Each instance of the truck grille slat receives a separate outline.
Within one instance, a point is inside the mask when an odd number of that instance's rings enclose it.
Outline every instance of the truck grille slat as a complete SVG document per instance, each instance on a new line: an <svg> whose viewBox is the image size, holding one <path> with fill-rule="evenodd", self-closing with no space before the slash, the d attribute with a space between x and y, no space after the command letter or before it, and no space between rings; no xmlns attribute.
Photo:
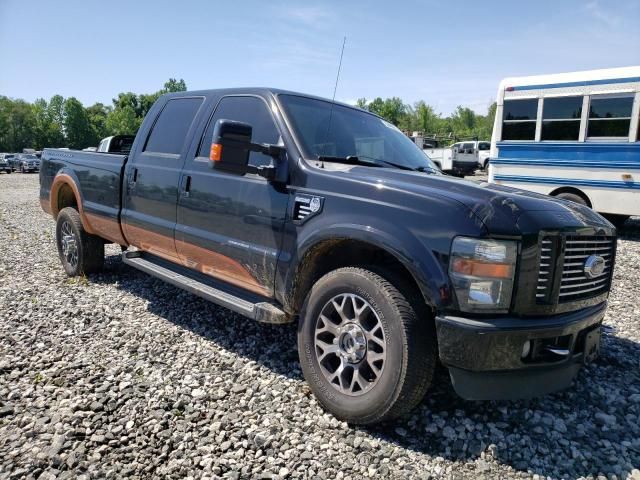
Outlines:
<svg viewBox="0 0 640 480"><path fill-rule="evenodd" d="M599 295L608 291L611 282L613 259L615 253L616 237L568 235L542 238L540 246L540 255L538 265L538 278L535 295L537 303L552 303L556 301L563 303L577 301ZM591 278L585 271L586 262L592 256L601 257L604 262L604 270Z"/></svg>

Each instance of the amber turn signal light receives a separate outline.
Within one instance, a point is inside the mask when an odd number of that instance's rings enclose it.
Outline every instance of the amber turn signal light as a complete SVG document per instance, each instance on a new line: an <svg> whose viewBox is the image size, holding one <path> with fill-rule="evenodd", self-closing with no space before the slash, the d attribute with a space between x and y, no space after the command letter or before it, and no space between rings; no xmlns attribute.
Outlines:
<svg viewBox="0 0 640 480"><path fill-rule="evenodd" d="M211 161L217 162L221 160L222 149L222 145L220 144L214 143L212 144L211 145L210 152L210 156L209 157Z"/></svg>
<svg viewBox="0 0 640 480"><path fill-rule="evenodd" d="M485 263L470 259L456 258L453 262L452 266L453 271L461 274L481 277L496 278L511 278L512 274L512 265L504 264L495 264Z"/></svg>

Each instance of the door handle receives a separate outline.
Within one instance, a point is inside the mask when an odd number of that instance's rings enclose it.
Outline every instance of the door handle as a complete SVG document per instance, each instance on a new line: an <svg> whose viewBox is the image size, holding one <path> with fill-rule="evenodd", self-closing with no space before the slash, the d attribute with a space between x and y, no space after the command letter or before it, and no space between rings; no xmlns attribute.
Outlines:
<svg viewBox="0 0 640 480"><path fill-rule="evenodd" d="M182 178L181 192L182 196L188 198L190 194L191 179L191 175L187 175Z"/></svg>
<svg viewBox="0 0 640 480"><path fill-rule="evenodd" d="M130 189L134 188L136 184L138 175L138 169L136 168L134 168L132 174L130 175L128 184Z"/></svg>

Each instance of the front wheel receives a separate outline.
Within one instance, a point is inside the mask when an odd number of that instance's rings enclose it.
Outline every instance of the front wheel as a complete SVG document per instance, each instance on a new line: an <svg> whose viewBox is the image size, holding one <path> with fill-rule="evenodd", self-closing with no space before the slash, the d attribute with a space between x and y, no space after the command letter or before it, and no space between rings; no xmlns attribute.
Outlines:
<svg viewBox="0 0 640 480"><path fill-rule="evenodd" d="M414 408L421 400L431 382L436 362L436 339L432 320L426 315L418 315L421 300L402 293L389 279L364 268L346 267L327 273L311 288L301 312L298 333L298 346L301 365L305 378L321 404L338 418L354 424L371 424L395 418ZM410 289L402 287L407 294ZM396 280L398 287L403 283Z"/></svg>
<svg viewBox="0 0 640 480"><path fill-rule="evenodd" d="M68 207L60 211L57 218L56 231L56 241L60 259L66 273L70 276L77 276L98 271L104 265L104 243L101 238L87 233L83 228L79 213L74 208Z"/></svg>

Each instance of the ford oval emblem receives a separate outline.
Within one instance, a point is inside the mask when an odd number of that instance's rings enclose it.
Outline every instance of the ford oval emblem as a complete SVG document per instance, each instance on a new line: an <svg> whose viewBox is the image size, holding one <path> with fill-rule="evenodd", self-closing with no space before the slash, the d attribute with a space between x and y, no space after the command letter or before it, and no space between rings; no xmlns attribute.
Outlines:
<svg viewBox="0 0 640 480"><path fill-rule="evenodd" d="M603 257L596 255L590 255L586 260L584 264L584 273L587 278L594 278L599 276L603 274L605 267L605 260Z"/></svg>

